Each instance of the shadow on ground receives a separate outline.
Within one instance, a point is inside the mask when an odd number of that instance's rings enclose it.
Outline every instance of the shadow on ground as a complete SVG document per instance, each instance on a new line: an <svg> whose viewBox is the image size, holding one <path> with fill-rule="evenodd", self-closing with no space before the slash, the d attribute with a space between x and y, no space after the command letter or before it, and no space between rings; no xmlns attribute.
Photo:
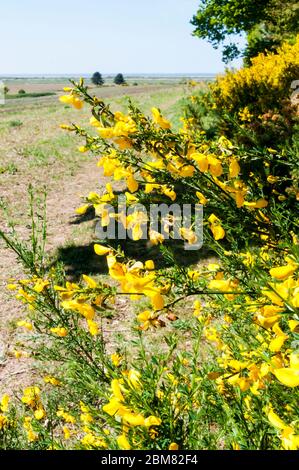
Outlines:
<svg viewBox="0 0 299 470"><path fill-rule="evenodd" d="M57 249L55 258L50 265L53 266L58 262L63 263L67 280L72 281L78 281L82 274L108 274L106 259L95 254L94 249L94 245L93 243L89 245L75 245L64 247L60 247Z"/></svg>
<svg viewBox="0 0 299 470"><path fill-rule="evenodd" d="M182 243L169 242L164 244L162 250L158 246L154 246L147 240L134 241L130 240L106 240L98 242L115 248L120 247L128 259L133 259L143 262L150 259L154 261L157 269L170 267L175 264L187 267L213 256L213 252L203 248L196 251L185 251ZM108 270L105 256L99 256L94 253L94 243L87 245L60 247L57 249L56 256L51 265L53 266L58 262L62 262L64 266L66 275L69 281L77 281L82 274L107 274ZM169 247L171 246L172 256L170 253Z"/></svg>
<svg viewBox="0 0 299 470"><path fill-rule="evenodd" d="M215 256L215 253L205 246L198 250L184 250L184 241L174 240L165 240L163 245L157 246L153 245L149 240L144 240L134 241L129 238L122 240L106 238L86 245L75 245L58 247L55 258L51 264L52 266L59 262L63 263L67 279L71 281L78 281L82 274L108 274L106 257L96 255L94 251L94 244L98 243L109 246L116 249L120 248L128 259L132 259L143 262L150 259L154 261L157 269L167 268L176 265L188 267ZM97 218L93 207L90 207L84 214L75 216L69 223L73 225L77 225L92 220L96 222Z"/></svg>

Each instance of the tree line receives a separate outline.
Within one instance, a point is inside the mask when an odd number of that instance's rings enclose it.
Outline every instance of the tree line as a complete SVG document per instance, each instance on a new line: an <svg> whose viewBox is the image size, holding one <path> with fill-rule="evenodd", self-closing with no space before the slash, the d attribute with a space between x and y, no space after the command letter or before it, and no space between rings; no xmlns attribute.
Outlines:
<svg viewBox="0 0 299 470"><path fill-rule="evenodd" d="M100 72L96 72L92 75L91 79L92 83L97 86L102 86L105 82ZM114 78L113 82L117 85L122 85L126 83L124 77L122 73L118 73Z"/></svg>

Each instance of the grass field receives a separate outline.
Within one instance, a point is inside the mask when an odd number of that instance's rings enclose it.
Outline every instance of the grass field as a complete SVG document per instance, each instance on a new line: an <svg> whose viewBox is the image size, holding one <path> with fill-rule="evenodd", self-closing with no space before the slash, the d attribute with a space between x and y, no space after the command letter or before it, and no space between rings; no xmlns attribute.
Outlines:
<svg viewBox="0 0 299 470"><path fill-rule="evenodd" d="M91 190L97 190L106 183L101 175L101 170L95 171L95 160L90 155L78 152L77 147L81 144L80 140L60 129L59 124L75 122L88 125L89 116L87 110L77 111L60 103L58 99L58 94L65 84L34 84L30 87L24 87L27 92L55 92L57 95L38 98L21 98L14 100L7 100L5 106L0 107L0 184L1 204L12 214L18 232L24 240L30 235L30 221L28 213L28 184L32 184L37 194L45 189L47 194L48 242L47 250L54 256L60 256L72 275L93 271L94 256L90 246L93 236L93 221L87 221L81 224L74 224L74 211L80 204L80 196L85 195ZM16 320L22 317L22 307L5 287L8 277L20 278L22 272L12 253L0 245L0 378L1 388L6 391L30 380L27 365L23 364L23 359L15 359L11 346L12 340L18 341L18 331L14 328ZM129 96L148 115L152 106L160 107L166 117L178 126L181 109L180 101L189 91L187 86L176 84L149 84L136 86L122 87L110 86L94 89L97 95L103 97L115 109L124 110ZM127 312L127 303L123 300L118 306L118 317L113 323L114 328L123 323ZM3 217L1 217L3 229L7 229Z"/></svg>

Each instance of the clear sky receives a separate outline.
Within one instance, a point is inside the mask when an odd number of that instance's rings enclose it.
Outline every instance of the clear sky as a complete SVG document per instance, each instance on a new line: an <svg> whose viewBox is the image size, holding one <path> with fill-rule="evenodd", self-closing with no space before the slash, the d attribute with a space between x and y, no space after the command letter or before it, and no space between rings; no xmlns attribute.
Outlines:
<svg viewBox="0 0 299 470"><path fill-rule="evenodd" d="M224 70L220 50L216 51L205 41L192 37L192 26L189 21L195 13L199 4L197 0L0 0L0 74L23 74L89 73L98 70L103 73L183 73L187 72L198 73L215 73Z"/></svg>

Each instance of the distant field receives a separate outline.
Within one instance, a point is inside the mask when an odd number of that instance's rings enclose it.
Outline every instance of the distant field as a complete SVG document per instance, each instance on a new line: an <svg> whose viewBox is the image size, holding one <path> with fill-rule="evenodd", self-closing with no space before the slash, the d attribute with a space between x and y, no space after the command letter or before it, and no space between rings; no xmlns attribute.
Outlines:
<svg viewBox="0 0 299 470"><path fill-rule="evenodd" d="M29 93L50 93L50 90L56 89L56 95L36 97L32 96L6 100L5 105L0 106L0 133L1 137L0 150L0 174L6 174L7 169L16 167L14 174L20 171L18 182L34 177L36 172L28 174L27 170L36 164L35 159L31 158L32 154L45 152L45 146L47 155L43 163L47 166L49 159L62 164L62 154L73 153L76 145L76 139L61 131L59 124L63 122L77 122L88 126L89 114L86 108L79 112L68 106L61 104L58 98L63 93L62 89L64 84L47 84L30 84L22 89ZM123 87L119 86L93 87L91 92L104 99L111 104L112 108L124 110L129 96L145 113L149 113L153 105L160 107L167 117L171 118L175 123L179 124L180 107L179 100L189 92L188 87L176 84L172 85L158 85L154 84ZM45 171L42 164L42 158L39 158L39 168L38 173ZM86 160L86 156L78 153L76 160L81 159ZM0 181L0 186L10 181ZM71 164L65 159L64 164ZM10 93L14 91L11 86Z"/></svg>
<svg viewBox="0 0 299 470"><path fill-rule="evenodd" d="M30 82L21 84L17 81L11 84L7 83L9 90L8 100L7 98L5 105L0 106L0 113L8 113L15 110L15 108L19 109L25 107L33 108L41 105L44 107L58 102L58 96L63 94L63 88L70 85L70 82L60 83L54 83L50 81L46 83L40 83ZM178 83L169 84L165 83L160 84L156 83L148 84L143 83L136 86L132 85L127 86L107 85L100 87L89 85L92 93L104 99L111 99L119 97L128 96L141 97L141 101L149 94L161 93L167 96L169 92L176 93L176 89L179 97L183 90L187 91L187 85L181 85ZM9 99L10 94L15 98L21 88L29 95L23 97L21 94L17 99ZM35 93L43 95L39 97L29 96ZM163 97L161 103L163 106ZM44 95L48 93L52 95Z"/></svg>
<svg viewBox="0 0 299 470"><path fill-rule="evenodd" d="M18 78L11 79L13 78L2 79L5 85L10 89L10 93L14 94L18 92L18 90L23 89L27 92L58 92L65 86L69 86L69 79L61 77L56 79L52 78L28 79L24 78L16 79ZM153 78L140 77L138 78L130 78L125 80L129 87L135 86L162 85L167 86L187 84L188 78L157 78L153 79ZM101 89L115 87L112 77L108 79L105 79L105 82ZM84 79L89 86L93 87L90 79Z"/></svg>

